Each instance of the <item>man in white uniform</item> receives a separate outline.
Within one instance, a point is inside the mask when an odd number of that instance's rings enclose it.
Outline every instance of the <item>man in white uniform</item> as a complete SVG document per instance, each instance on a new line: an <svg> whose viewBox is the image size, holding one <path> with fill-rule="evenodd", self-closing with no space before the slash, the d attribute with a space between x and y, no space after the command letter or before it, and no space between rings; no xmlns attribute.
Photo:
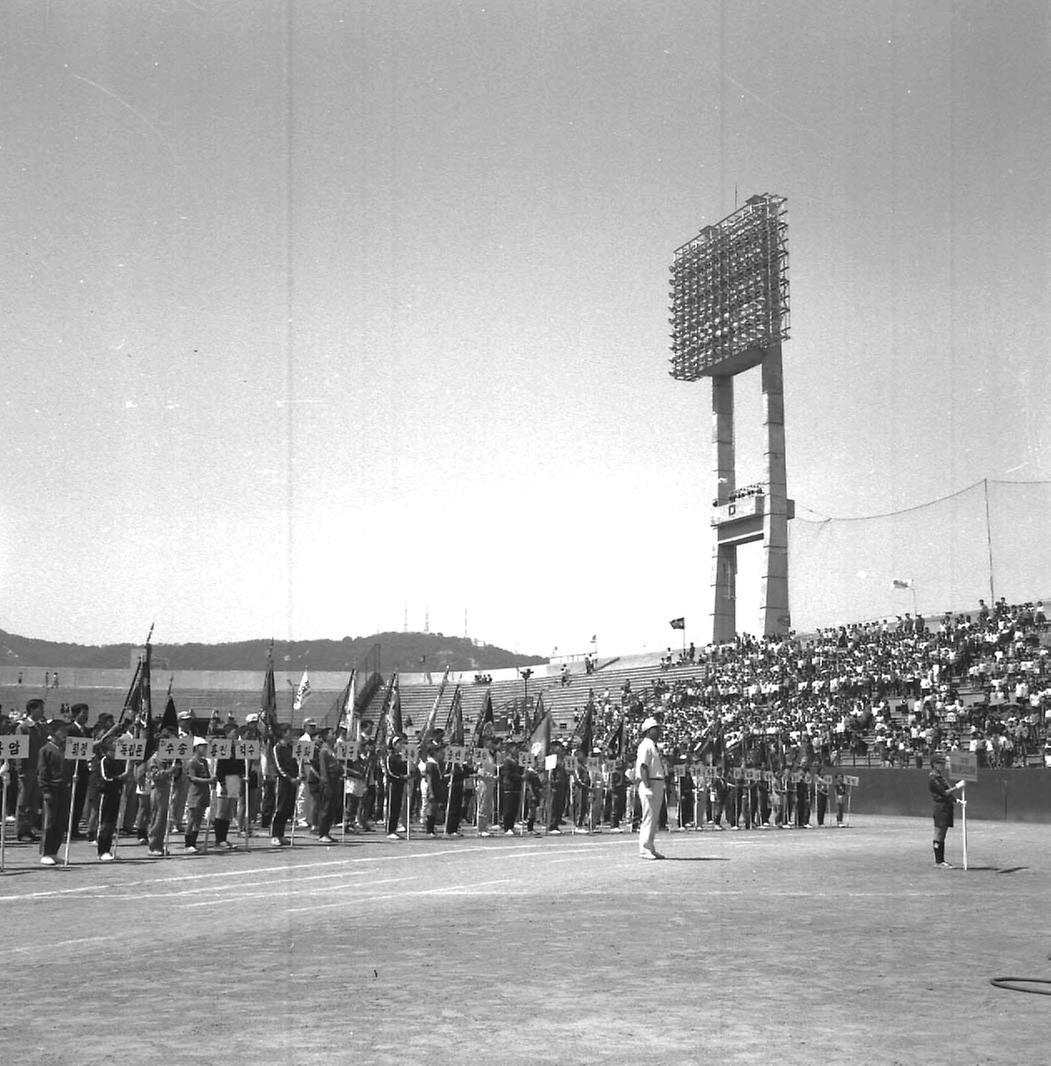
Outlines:
<svg viewBox="0 0 1051 1066"><path fill-rule="evenodd" d="M649 860L665 858L656 851L655 836L664 795L664 767L655 741L661 727L655 718L649 717L642 723L642 738L638 748L635 768L641 809L641 820L639 834L640 857Z"/></svg>

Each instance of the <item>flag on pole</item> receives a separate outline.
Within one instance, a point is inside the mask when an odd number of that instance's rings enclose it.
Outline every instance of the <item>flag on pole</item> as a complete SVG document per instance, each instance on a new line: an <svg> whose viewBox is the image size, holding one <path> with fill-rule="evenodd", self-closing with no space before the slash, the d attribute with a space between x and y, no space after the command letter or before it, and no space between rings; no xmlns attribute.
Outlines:
<svg viewBox="0 0 1051 1066"><path fill-rule="evenodd" d="M460 684L456 684L445 723L444 731L447 737L451 733L454 716L459 709L462 721L462 710L460 710L461 698Z"/></svg>
<svg viewBox="0 0 1051 1066"><path fill-rule="evenodd" d="M462 707L462 699L458 685L453 695L453 706L446 727L446 735L449 743L454 746L464 746L464 727Z"/></svg>
<svg viewBox="0 0 1051 1066"><path fill-rule="evenodd" d="M419 744L421 753L425 750L425 746L430 740L436 725L438 711L448 679L449 670L446 666L437 694L422 731Z"/></svg>
<svg viewBox="0 0 1051 1066"><path fill-rule="evenodd" d="M304 702L311 695L311 689L307 670L304 670L301 680L296 689L293 702L293 711L297 711L301 710Z"/></svg>
<svg viewBox="0 0 1051 1066"><path fill-rule="evenodd" d="M396 672L392 678L390 697L387 710L389 726L389 732L392 737L404 733L398 677Z"/></svg>
<svg viewBox="0 0 1051 1066"><path fill-rule="evenodd" d="M355 666L351 673L343 694L342 715L342 723L346 730L347 738L357 739L360 737L360 720L357 720L355 712L357 668Z"/></svg>
<svg viewBox="0 0 1051 1066"><path fill-rule="evenodd" d="M260 711L261 730L265 738L273 738L278 725L277 714L277 702L275 680L273 664L273 641L271 643L267 658L267 664L262 693Z"/></svg>
<svg viewBox="0 0 1051 1066"><path fill-rule="evenodd" d="M524 735L531 735L535 728L541 721L545 714L545 705L542 691L537 691L535 702L531 718L527 707L527 714L526 727L524 731Z"/></svg>
<svg viewBox="0 0 1051 1066"><path fill-rule="evenodd" d="M671 628L678 630L685 630L685 617L680 617L670 620L669 624Z"/></svg>
<svg viewBox="0 0 1051 1066"><path fill-rule="evenodd" d="M151 638L153 629L151 625L137 677L137 681L130 696L128 710L136 728L136 734L141 737L145 737L146 743L144 758L148 758L156 748L157 738L152 712L151 675Z"/></svg>
<svg viewBox="0 0 1051 1066"><path fill-rule="evenodd" d="M904 590L913 589L913 583L911 579L893 579L891 583L893 589Z"/></svg>
<svg viewBox="0 0 1051 1066"><path fill-rule="evenodd" d="M494 731L494 713L493 709L491 691L487 689L485 695L483 707L475 726L473 737L473 746L479 747L483 744L485 733Z"/></svg>
<svg viewBox="0 0 1051 1066"><path fill-rule="evenodd" d="M160 725L162 731L167 730L173 733L177 733L178 729L178 720L175 702L171 693L172 683L170 680L168 688L167 699Z"/></svg>
<svg viewBox="0 0 1051 1066"><path fill-rule="evenodd" d="M589 704L582 719L578 723L573 736L575 742L579 736L580 745L584 748L586 754L590 756L593 746L593 728L594 706Z"/></svg>
<svg viewBox="0 0 1051 1066"><path fill-rule="evenodd" d="M609 758L616 759L621 759L624 755L626 744L626 722L625 718L622 714L606 742L606 753Z"/></svg>
<svg viewBox="0 0 1051 1066"><path fill-rule="evenodd" d="M543 760L549 752L552 732L552 718L550 712L544 712L533 729L530 741L529 751L531 756L536 759Z"/></svg>

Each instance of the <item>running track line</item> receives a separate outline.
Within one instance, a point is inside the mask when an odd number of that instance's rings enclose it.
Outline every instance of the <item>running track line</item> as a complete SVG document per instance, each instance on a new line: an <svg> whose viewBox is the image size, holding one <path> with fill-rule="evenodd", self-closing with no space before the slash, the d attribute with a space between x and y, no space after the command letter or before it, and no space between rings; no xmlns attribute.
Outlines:
<svg viewBox="0 0 1051 1066"><path fill-rule="evenodd" d="M331 859L324 861L238 870L218 871L174 877L164 878L164 883L169 885L187 882L224 878L252 876L318 868L390 861L435 858L447 855L481 852L508 858L510 853L531 851L543 848L541 842L507 847L479 846L457 847L434 851L426 851L400 855L393 849L388 854L373 856L363 856L345 859ZM147 880L119 882L109 886L96 884L69 888L0 896L0 903L53 898L90 893L99 893L100 889L110 888L118 890L158 884L158 877ZM112 893L105 893L106 898L110 897Z"/></svg>

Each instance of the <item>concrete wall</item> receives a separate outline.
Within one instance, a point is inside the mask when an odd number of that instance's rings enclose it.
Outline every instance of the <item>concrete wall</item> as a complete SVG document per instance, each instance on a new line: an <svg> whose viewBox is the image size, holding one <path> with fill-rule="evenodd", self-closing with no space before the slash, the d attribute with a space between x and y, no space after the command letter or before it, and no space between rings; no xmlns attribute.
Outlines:
<svg viewBox="0 0 1051 1066"><path fill-rule="evenodd" d="M968 818L1008 821L1051 823L1051 769L979 769L979 782L967 784ZM931 817L932 806L928 789L929 770L846 767L843 772L860 777L860 786L853 792L852 809L860 813L921 816Z"/></svg>

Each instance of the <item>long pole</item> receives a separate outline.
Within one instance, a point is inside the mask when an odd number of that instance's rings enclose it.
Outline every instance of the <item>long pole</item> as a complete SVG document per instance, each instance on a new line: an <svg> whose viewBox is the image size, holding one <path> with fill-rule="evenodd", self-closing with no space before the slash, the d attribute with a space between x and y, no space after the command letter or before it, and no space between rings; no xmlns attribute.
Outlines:
<svg viewBox="0 0 1051 1066"><path fill-rule="evenodd" d="M995 606L995 598L991 530L988 479L983 479L986 524L987 544L987 550L989 566L989 579L990 601L991 605Z"/></svg>
<svg viewBox="0 0 1051 1066"><path fill-rule="evenodd" d="M167 819L166 819L163 851L167 857L170 853L171 835L175 819L176 785L175 765L177 760L172 761L169 789ZM185 773L185 767L181 768Z"/></svg>
<svg viewBox="0 0 1051 1066"><path fill-rule="evenodd" d="M0 776L0 873L4 872L5 864L6 838L7 803L8 784L10 777L10 760L4 759L4 771Z"/></svg>
<svg viewBox="0 0 1051 1066"><path fill-rule="evenodd" d="M244 797L243 820L243 830L245 851L249 850L251 815L251 792L249 783L250 765L250 761L246 755L244 762L244 776L243 783Z"/></svg>
<svg viewBox="0 0 1051 1066"><path fill-rule="evenodd" d="M967 825L966 804L966 783L961 790L962 820L962 836L963 858L963 868L966 872L968 868Z"/></svg>
<svg viewBox="0 0 1051 1066"><path fill-rule="evenodd" d="M70 863L69 859L73 824L73 812L77 773L79 766L79 761L75 759L71 791L68 804L69 808L67 823L67 831L63 864L68 867Z"/></svg>
<svg viewBox="0 0 1051 1066"><path fill-rule="evenodd" d="M118 811L118 817L114 832L111 852L116 859L126 806L128 782L126 776L131 761L125 760L125 771L121 778L121 793Z"/></svg>
<svg viewBox="0 0 1051 1066"><path fill-rule="evenodd" d="M296 813L294 804L291 822L290 843L290 847L294 847L295 832L296 826ZM298 761L296 795L298 795L298 789L302 783L303 773L303 760L301 757Z"/></svg>
<svg viewBox="0 0 1051 1066"><path fill-rule="evenodd" d="M207 854L210 833L213 818L216 799L216 790L213 785L209 791L209 805L206 812L205 823L205 834L203 844L203 852Z"/></svg>

